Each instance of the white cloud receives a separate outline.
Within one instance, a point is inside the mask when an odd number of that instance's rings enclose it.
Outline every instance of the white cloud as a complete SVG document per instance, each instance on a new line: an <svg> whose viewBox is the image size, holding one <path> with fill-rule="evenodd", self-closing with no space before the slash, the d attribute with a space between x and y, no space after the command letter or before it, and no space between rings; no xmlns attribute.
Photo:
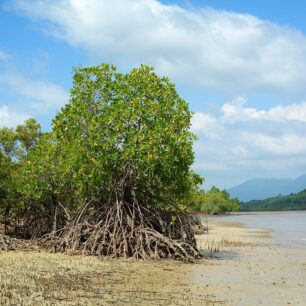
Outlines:
<svg viewBox="0 0 306 306"><path fill-rule="evenodd" d="M197 112L199 113L195 113L192 119L192 125L191 129L196 133L197 132L204 135L209 138L218 138L219 130L220 126L217 122L216 118L213 116L209 114L201 113Z"/></svg>
<svg viewBox="0 0 306 306"><path fill-rule="evenodd" d="M13 127L30 117L49 115L59 110L61 106L68 102L69 96L67 91L66 91L60 86L51 82L39 79L35 80L18 72L10 60L9 64L1 67L0 72L0 126L6 126ZM0 60L6 61L12 57L0 50Z"/></svg>
<svg viewBox="0 0 306 306"><path fill-rule="evenodd" d="M284 134L277 137L273 137L269 135L267 135L256 133L246 133L245 141L246 141L250 148L253 148L270 155L277 158L279 156L288 157L292 158L298 155L306 155L306 135L302 134L293 134L289 132L289 133Z"/></svg>
<svg viewBox="0 0 306 306"><path fill-rule="evenodd" d="M23 98L26 105L23 105L23 108L28 108L32 109L32 111L45 114L51 111L57 110L66 103L68 102L69 97L67 92L61 87L57 85L50 82L39 80L33 80L29 79L18 73L14 72L9 72L3 74L0 78L0 86L8 86L14 93Z"/></svg>
<svg viewBox="0 0 306 306"><path fill-rule="evenodd" d="M234 94L260 90L264 92L300 96L306 94L305 82L306 78L306 37L296 30L248 15L210 9L185 9L175 5L165 5L156 0L19 0L11 0L10 8L33 19L43 21L44 30L57 38L65 41L74 46L85 50L100 61L108 61L123 65L134 66L140 63L148 63L157 67L159 71L164 73L175 79L204 87Z"/></svg>
<svg viewBox="0 0 306 306"><path fill-rule="evenodd" d="M304 103L296 104L292 104L284 107L282 106L278 106L273 108L266 114L275 120L285 119L283 120L294 120L299 121L306 122L306 102L302 102Z"/></svg>
<svg viewBox="0 0 306 306"><path fill-rule="evenodd" d="M200 140L195 144L196 158L196 163L194 167L210 178L209 184L230 187L247 179L261 177L293 177L306 172L306 121L305 102L288 106L281 105L265 110L247 107L247 100L242 97L238 97L224 104L221 108L219 113L214 115L201 113L195 113L192 122L192 128Z"/></svg>
<svg viewBox="0 0 306 306"><path fill-rule="evenodd" d="M243 97L238 97L233 100L223 105L222 109L224 117L231 121L246 120L256 120L261 119L277 121L288 120L293 120L297 121L306 122L306 102L284 106L280 105L272 108L268 110L258 110L255 108L245 107L246 99Z"/></svg>
<svg viewBox="0 0 306 306"><path fill-rule="evenodd" d="M19 124L23 122L28 118L29 118L29 115L25 114L21 114L10 109L9 108L8 106L4 105L0 105L0 128L3 127L14 127Z"/></svg>

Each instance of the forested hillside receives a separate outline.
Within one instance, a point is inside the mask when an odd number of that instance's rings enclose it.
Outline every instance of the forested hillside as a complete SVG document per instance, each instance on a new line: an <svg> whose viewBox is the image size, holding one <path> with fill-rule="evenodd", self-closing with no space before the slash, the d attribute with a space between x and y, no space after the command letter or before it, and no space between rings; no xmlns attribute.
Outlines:
<svg viewBox="0 0 306 306"><path fill-rule="evenodd" d="M268 198L275 197L281 195L288 195L292 193L297 193L303 190L306 186L306 176L305 174L293 179L288 178L278 179L274 178L266 179L252 179L245 182L237 186L228 189L228 191L232 197L237 197L240 201L263 200Z"/></svg>
<svg viewBox="0 0 306 306"><path fill-rule="evenodd" d="M302 210L306 210L306 189L296 194L291 194L286 196L282 196L274 197L263 200L255 200L244 203L241 204L241 211L269 211Z"/></svg>

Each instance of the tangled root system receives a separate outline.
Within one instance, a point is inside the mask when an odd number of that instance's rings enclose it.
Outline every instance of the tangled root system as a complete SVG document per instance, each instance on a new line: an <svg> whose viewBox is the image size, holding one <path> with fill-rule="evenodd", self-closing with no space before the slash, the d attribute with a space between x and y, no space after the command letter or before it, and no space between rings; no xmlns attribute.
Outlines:
<svg viewBox="0 0 306 306"><path fill-rule="evenodd" d="M82 208L69 224L62 229L54 233L46 235L39 240L39 245L53 252L61 252L80 253L102 257L122 257L126 258L131 257L137 259L154 259L169 258L189 262L195 261L199 256L199 252L197 248L193 230L190 224L190 215L182 213L163 211L157 208L149 208L141 205L135 200L130 203L123 200L119 200L112 204L101 205L99 211L89 202L85 205Z"/></svg>

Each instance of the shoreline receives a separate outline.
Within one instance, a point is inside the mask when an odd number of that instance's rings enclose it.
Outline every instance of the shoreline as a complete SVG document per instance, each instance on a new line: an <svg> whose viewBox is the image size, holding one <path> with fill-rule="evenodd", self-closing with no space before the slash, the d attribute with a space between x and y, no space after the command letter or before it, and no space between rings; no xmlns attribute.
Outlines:
<svg viewBox="0 0 306 306"><path fill-rule="evenodd" d="M306 213L306 210L281 210L277 211L247 211L231 212L228 214L224 214L208 215L208 217L212 216L213 217L223 217L241 215L268 215L273 214L271 215L279 214L298 213Z"/></svg>
<svg viewBox="0 0 306 306"><path fill-rule="evenodd" d="M227 301L228 305L305 305L306 289L306 250L283 245L274 240L271 236L272 230L248 227L239 222L223 221L210 221L210 230L209 234L210 238L198 237L199 243L207 243L207 241L213 241L220 244L220 255L217 253L212 256L220 259L215 265L209 266L207 278L211 281L211 288L210 292Z"/></svg>
<svg viewBox="0 0 306 306"><path fill-rule="evenodd" d="M239 215L233 214L225 216L213 216L209 218L209 221L214 222L241 222L247 227L255 228L260 229L266 229L271 230L270 233L273 241L285 246L300 249L306 249L306 211L302 212L293 212L289 213L279 212L272 212L248 213Z"/></svg>
<svg viewBox="0 0 306 306"><path fill-rule="evenodd" d="M169 260L153 261L141 261L117 259L100 260L94 257L50 253L33 251L21 252L0 252L0 289L0 304L41 305L75 305L74 301L79 301L79 305L106 305L110 304L123 305L232 305L305 305L306 289L306 250L291 248L279 244L271 238L271 230L247 227L239 222L217 221L209 221L209 234L196 236L199 247L205 249L204 258L194 264L182 263ZM212 253L209 248L218 251Z"/></svg>

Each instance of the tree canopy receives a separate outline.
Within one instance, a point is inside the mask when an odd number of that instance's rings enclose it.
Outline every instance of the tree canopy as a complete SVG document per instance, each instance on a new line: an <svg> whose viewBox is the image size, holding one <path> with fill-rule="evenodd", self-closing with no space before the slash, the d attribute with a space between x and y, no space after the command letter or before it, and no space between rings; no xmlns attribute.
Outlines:
<svg viewBox="0 0 306 306"><path fill-rule="evenodd" d="M79 181L79 186L86 189L79 192L92 192L94 188L118 188L122 180L129 181L129 185L137 191L138 197L145 198L150 196L150 203L158 205L173 205L177 202L173 199L184 195L188 188L188 180L189 170L194 158L192 148L193 136L189 129L191 116L187 103L177 95L174 84L167 78L157 76L149 66L142 66L128 74L122 74L117 72L114 66L106 65L77 69L74 75L74 84L72 89L70 102L63 108L53 121L54 132L61 146L69 146L67 161L72 160L71 169Z"/></svg>
<svg viewBox="0 0 306 306"><path fill-rule="evenodd" d="M211 214L219 214L233 212L240 210L240 201L236 198L231 198L229 194L226 190L221 191L217 187L213 186L211 189L206 192L200 189L195 190L193 197L193 204L194 210Z"/></svg>
<svg viewBox="0 0 306 306"><path fill-rule="evenodd" d="M21 167L25 164L27 155L31 149L35 147L36 142L39 138L41 134L41 128L38 122L34 119L29 119L23 123L17 126L16 129L8 128L4 127L0 129L0 214L6 219L9 215L15 217L20 213L24 206L23 199L18 192L17 188L16 179L20 174Z"/></svg>

